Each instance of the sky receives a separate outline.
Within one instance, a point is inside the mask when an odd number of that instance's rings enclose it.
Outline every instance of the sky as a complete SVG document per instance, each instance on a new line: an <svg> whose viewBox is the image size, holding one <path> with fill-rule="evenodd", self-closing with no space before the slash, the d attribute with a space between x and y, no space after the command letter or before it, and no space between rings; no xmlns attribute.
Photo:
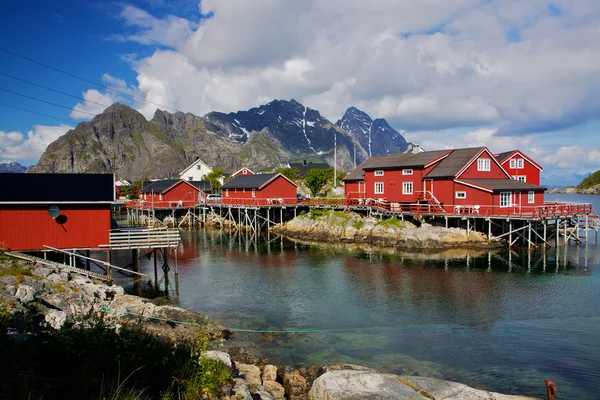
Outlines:
<svg viewBox="0 0 600 400"><path fill-rule="evenodd" d="M252 108L276 99L295 99L335 122L352 105L377 118L384 118L408 140L430 150L487 145L495 153L518 148L544 166L544 176L592 172L600 169L600 1L596 0L222 0L143 0L121 1L68 0L7 1L0 16L0 162L16 161L27 166L35 164L49 143L117 101L132 106L150 120L157 108L203 115L211 111L230 112Z"/></svg>

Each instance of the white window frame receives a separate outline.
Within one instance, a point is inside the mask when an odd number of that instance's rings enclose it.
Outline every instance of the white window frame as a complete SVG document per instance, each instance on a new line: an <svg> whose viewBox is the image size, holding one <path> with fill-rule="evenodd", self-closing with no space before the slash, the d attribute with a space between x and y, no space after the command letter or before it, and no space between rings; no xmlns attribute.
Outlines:
<svg viewBox="0 0 600 400"><path fill-rule="evenodd" d="M403 169L402 172L403 175L413 175L413 169Z"/></svg>
<svg viewBox="0 0 600 400"><path fill-rule="evenodd" d="M384 176L384 171L382 170L375 170L374 172L374 176Z"/></svg>
<svg viewBox="0 0 600 400"><path fill-rule="evenodd" d="M491 160L488 158L479 158L478 161L478 166L477 170L480 171L490 171L491 169Z"/></svg>
<svg viewBox="0 0 600 400"><path fill-rule="evenodd" d="M510 159L510 167L511 169L515 169L517 165L516 163L516 159L512 158L514 159Z"/></svg>
<svg viewBox="0 0 600 400"><path fill-rule="evenodd" d="M202 168L202 166L200 165L196 165L197 169L197 170L201 170Z"/></svg>
<svg viewBox="0 0 600 400"><path fill-rule="evenodd" d="M225 197L229 197L229 189L226 189L225 192Z"/></svg>
<svg viewBox="0 0 600 400"><path fill-rule="evenodd" d="M255 198L256 196L256 189L252 189L252 197Z"/></svg>
<svg viewBox="0 0 600 400"><path fill-rule="evenodd" d="M162 193L159 193L159 200L162 201L163 199L163 197Z"/></svg>
<svg viewBox="0 0 600 400"><path fill-rule="evenodd" d="M411 181L407 182L403 182L402 187L402 194L406 195L409 194L413 194L413 182Z"/></svg>
<svg viewBox="0 0 600 400"><path fill-rule="evenodd" d="M521 176L517 176L517 180L521 182L526 182L526 176L522 175Z"/></svg>
<svg viewBox="0 0 600 400"><path fill-rule="evenodd" d="M456 191L455 194L455 198L458 199L466 199L466 191Z"/></svg>
<svg viewBox="0 0 600 400"><path fill-rule="evenodd" d="M528 194L528 204L534 204L535 202L535 192L533 191L529 191Z"/></svg>
<svg viewBox="0 0 600 400"><path fill-rule="evenodd" d="M517 160L517 169L523 169L524 167L524 159L522 158L518 159Z"/></svg>
<svg viewBox="0 0 600 400"><path fill-rule="evenodd" d="M384 194L384 182L375 182L374 185L374 194Z"/></svg>
<svg viewBox="0 0 600 400"><path fill-rule="evenodd" d="M500 192L500 207L503 208L507 208L512 206L512 192Z"/></svg>
<svg viewBox="0 0 600 400"><path fill-rule="evenodd" d="M247 170L245 167L242 171L242 174L245 175L246 175L248 171Z"/></svg>

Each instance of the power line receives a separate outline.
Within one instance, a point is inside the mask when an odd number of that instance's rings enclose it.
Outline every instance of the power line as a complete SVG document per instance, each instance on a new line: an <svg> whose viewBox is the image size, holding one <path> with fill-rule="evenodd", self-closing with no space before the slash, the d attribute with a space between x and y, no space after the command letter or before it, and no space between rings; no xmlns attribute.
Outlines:
<svg viewBox="0 0 600 400"><path fill-rule="evenodd" d="M55 71L85 82L91 84L101 87L106 89L144 102L150 104L167 109L178 112L179 110L163 105L149 101L143 98L121 91L114 89L102 84L81 77L66 71L56 68L44 63L40 62L6 49L0 47L0 50L12 55L23 59Z"/></svg>
<svg viewBox="0 0 600 400"><path fill-rule="evenodd" d="M2 91L30 99L48 104L66 109L71 111L75 111L80 113L87 114L91 116L95 116L98 114L91 113L84 111L78 110L74 108L65 106L51 102L45 100L30 96L20 93L9 90L8 89L0 88L0 91Z"/></svg>
<svg viewBox="0 0 600 400"><path fill-rule="evenodd" d="M0 72L0 75L2 75L25 83L45 89L51 91L67 96L87 102L109 108L111 105L107 105L90 100L70 94L62 91L58 90L33 82L2 72Z"/></svg>
<svg viewBox="0 0 600 400"><path fill-rule="evenodd" d="M0 105L27 112L54 119L60 121L70 123L64 119L45 114L34 111L27 109L15 106L0 102Z"/></svg>

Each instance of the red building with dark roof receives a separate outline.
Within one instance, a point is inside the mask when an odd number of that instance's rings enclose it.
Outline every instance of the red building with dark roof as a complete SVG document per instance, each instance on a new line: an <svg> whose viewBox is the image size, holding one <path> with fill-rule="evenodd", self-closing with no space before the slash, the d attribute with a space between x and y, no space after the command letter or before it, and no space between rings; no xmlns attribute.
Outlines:
<svg viewBox="0 0 600 400"><path fill-rule="evenodd" d="M269 174L239 175L226 184L222 186L222 202L226 204L251 205L290 204L297 204L297 185L292 181L283 175L278 173L271 173Z"/></svg>
<svg viewBox="0 0 600 400"><path fill-rule="evenodd" d="M383 156L371 157L349 174L344 180L346 198L360 203L372 200L389 203L392 207L420 203L428 204L440 211L457 213L470 212L503 215L532 209L537 206L543 205L545 188L529 183L513 179L489 150L485 147L412 153L400 153Z"/></svg>
<svg viewBox="0 0 600 400"><path fill-rule="evenodd" d="M207 194L211 193L212 187L210 181L188 181L181 179L165 180L144 182L141 193L141 199L147 207L161 208L165 207L169 208L176 207L192 207L204 201Z"/></svg>
<svg viewBox="0 0 600 400"><path fill-rule="evenodd" d="M30 174L0 174L0 185L5 189L0 192L0 248L25 251L46 250L45 245L61 249L84 249L95 248L109 243L109 231L111 227L111 207L115 199L115 183L113 174Z"/></svg>
<svg viewBox="0 0 600 400"><path fill-rule="evenodd" d="M502 166L510 175L513 179L529 183L536 185L540 185L541 181L541 173L543 170L542 166L536 162L519 150L513 150L504 153L496 154L495 157Z"/></svg>

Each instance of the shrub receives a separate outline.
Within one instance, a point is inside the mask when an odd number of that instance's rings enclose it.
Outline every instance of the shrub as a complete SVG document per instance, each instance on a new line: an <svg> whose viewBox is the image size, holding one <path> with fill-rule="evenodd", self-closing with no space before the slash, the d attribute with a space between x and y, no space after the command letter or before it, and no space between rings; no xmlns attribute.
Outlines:
<svg viewBox="0 0 600 400"><path fill-rule="evenodd" d="M364 226L364 220L361 219L357 219L353 221L352 225L354 229L359 230Z"/></svg>
<svg viewBox="0 0 600 400"><path fill-rule="evenodd" d="M330 214L331 210L327 209L322 209L312 208L309 213L309 217L314 220Z"/></svg>
<svg viewBox="0 0 600 400"><path fill-rule="evenodd" d="M396 218L393 217L391 218L381 220L376 223L377 226L392 227L396 227L400 229L402 229L402 221Z"/></svg>

